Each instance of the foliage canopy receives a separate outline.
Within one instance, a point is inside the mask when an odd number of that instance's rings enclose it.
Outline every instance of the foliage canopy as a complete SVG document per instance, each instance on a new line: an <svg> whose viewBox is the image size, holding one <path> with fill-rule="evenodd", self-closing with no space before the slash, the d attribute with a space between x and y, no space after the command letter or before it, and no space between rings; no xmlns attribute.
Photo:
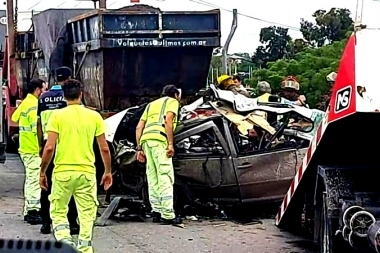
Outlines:
<svg viewBox="0 0 380 253"><path fill-rule="evenodd" d="M321 10L317 10L313 15L315 22L311 22L301 19L300 28L303 38L294 40L288 35L288 29L272 26L261 29L260 38L262 45L258 47L252 57L252 61L256 68L252 74L252 79L245 81L254 88L258 81L266 81L270 83L274 92L280 92L280 83L286 76L290 75L295 76L301 85L301 92L306 95L308 104L313 107L317 107L321 108L328 95L331 88L329 83L327 83L326 77L329 73L337 70L340 58L347 42L347 38L351 33L353 26L353 21L350 16L350 11L346 9L333 8L329 11Z"/></svg>
<svg viewBox="0 0 380 253"><path fill-rule="evenodd" d="M301 93L306 94L309 104L313 107L320 107L320 104L324 102L325 98L322 97L329 93L330 85L326 80L326 76L337 69L341 55L348 40L343 40L318 48L308 48L297 54L291 59L283 59L268 63L267 68L259 69L253 72L253 76L251 80L246 80L247 83L254 87L258 81L266 81L270 83L274 92L280 92L280 84L284 77L290 75L295 76L301 85Z"/></svg>

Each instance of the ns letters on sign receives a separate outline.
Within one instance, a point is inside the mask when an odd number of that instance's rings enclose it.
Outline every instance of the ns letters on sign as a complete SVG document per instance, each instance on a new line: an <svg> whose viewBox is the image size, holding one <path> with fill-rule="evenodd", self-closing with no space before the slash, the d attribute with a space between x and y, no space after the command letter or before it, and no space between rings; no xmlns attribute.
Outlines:
<svg viewBox="0 0 380 253"><path fill-rule="evenodd" d="M350 85L339 90L336 95L335 108L335 113L338 113L345 110L349 108L351 100L352 88Z"/></svg>

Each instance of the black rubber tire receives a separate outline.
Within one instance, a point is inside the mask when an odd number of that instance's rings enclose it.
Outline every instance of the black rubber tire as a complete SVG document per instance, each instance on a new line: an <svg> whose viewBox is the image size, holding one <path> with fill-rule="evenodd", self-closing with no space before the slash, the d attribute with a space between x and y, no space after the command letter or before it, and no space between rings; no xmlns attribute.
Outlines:
<svg viewBox="0 0 380 253"><path fill-rule="evenodd" d="M353 253L354 251L349 245L343 238L341 233L334 235L339 228L339 222L337 218L332 218L334 219L328 217L327 198L327 194L323 191L323 199L321 204L317 207L321 209L320 214L321 214L320 221L320 230L319 239L320 253L339 253L343 252L348 253Z"/></svg>
<svg viewBox="0 0 380 253"><path fill-rule="evenodd" d="M11 138L11 137L8 133L8 128L7 121L5 120L3 120L4 132L5 150L6 153L11 154L17 154L18 152L18 144L14 142Z"/></svg>
<svg viewBox="0 0 380 253"><path fill-rule="evenodd" d="M190 200L189 200L181 186L174 184L174 200L173 207L177 215L182 215L184 211L184 207L186 204L190 204ZM151 208L149 198L148 188L148 184L146 182L142 188L141 188L140 192L140 196L142 199L146 207L150 210Z"/></svg>
<svg viewBox="0 0 380 253"><path fill-rule="evenodd" d="M148 185L149 184L145 183L144 184L140 191L140 197L143 201L144 204L148 210L151 210L151 207L149 199Z"/></svg>
<svg viewBox="0 0 380 253"><path fill-rule="evenodd" d="M331 241L330 227L328 223L326 200L325 192L324 194L323 192L323 200L320 206L321 210L320 214L321 214L320 220L321 224L320 229L319 239L320 253L334 253L331 243L332 239Z"/></svg>

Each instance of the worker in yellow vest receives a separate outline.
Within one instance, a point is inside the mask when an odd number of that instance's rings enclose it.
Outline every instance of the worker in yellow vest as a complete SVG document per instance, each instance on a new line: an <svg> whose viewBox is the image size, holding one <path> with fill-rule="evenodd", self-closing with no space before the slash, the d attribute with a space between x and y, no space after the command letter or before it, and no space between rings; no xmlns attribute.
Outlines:
<svg viewBox="0 0 380 253"><path fill-rule="evenodd" d="M177 123L180 106L179 102L181 97L180 91L175 85L166 85L163 90L162 97L148 104L144 111L136 128L137 158L140 162L146 162L146 172L148 184L149 198L153 213L153 222L161 222L178 226L182 226L182 220L175 215L173 204L173 195L174 173L172 158L174 154L174 133Z"/></svg>
<svg viewBox="0 0 380 253"><path fill-rule="evenodd" d="M38 118L37 125L37 132L39 140L40 150L42 151L47 139L46 127L51 114L55 110L64 108L67 106L67 102L65 101L63 91L61 85L67 80L71 78L72 70L68 67L61 67L55 70L57 84L56 82L52 87L39 98L39 105L37 113ZM41 217L43 221L40 231L43 234L50 234L51 230L50 207L49 196L51 192L51 180L54 167L53 161L48 167L46 174L49 186L47 191L41 191ZM70 230L72 235L77 235L79 232L79 226L77 223L77 211L74 198L71 198L69 205L68 218L70 225Z"/></svg>
<svg viewBox="0 0 380 253"><path fill-rule="evenodd" d="M109 148L105 136L105 129L104 122L100 114L81 105L82 91L82 85L78 80L69 79L63 83L62 88L67 104L65 108L53 111L49 119L46 129L48 136L43 152L42 159L40 177L40 184L42 189L47 190L48 186L46 171L52 159L55 149L54 168L52 178L52 186L51 193L49 197L50 203L50 214L52 221L54 235L57 241L62 241L75 247L77 246L78 251L84 253L94 253L92 240L93 234L93 229L96 218L98 202L97 197L97 186L95 162L95 157L93 147L95 136L98 144L105 169L102 179L103 184L106 191L112 185L111 162L111 158ZM68 210L68 205L72 196L74 196L78 213L80 228L77 245L70 234L70 228L67 216Z"/></svg>
<svg viewBox="0 0 380 253"><path fill-rule="evenodd" d="M271 95L271 87L269 83L265 81L259 81L257 87L258 94L257 101L260 102L265 103L269 102L269 98Z"/></svg>
<svg viewBox="0 0 380 253"><path fill-rule="evenodd" d="M12 116L11 120L19 125L19 150L20 157L25 168L24 199L24 220L33 225L41 224L42 220L39 212L41 207L40 202L40 198L41 190L39 184L39 173L41 161L39 151L39 147L37 135L37 115L38 99L45 90L46 89L46 85L44 81L40 79L34 79L28 84L27 88L28 94L15 111Z"/></svg>

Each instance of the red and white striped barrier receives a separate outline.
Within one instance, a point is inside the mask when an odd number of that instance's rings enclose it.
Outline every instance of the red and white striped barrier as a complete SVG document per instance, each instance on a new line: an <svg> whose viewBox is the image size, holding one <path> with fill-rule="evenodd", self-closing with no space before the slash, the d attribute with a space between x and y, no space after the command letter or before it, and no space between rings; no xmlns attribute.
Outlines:
<svg viewBox="0 0 380 253"><path fill-rule="evenodd" d="M324 118L321 122L313 139L311 142L309 147L306 153L302 163L298 169L296 174L284 198L279 211L276 216L275 221L276 227L280 222L293 196L298 186L301 181L304 174L312 158L325 130L328 123L327 122L328 118L328 114L327 112Z"/></svg>

